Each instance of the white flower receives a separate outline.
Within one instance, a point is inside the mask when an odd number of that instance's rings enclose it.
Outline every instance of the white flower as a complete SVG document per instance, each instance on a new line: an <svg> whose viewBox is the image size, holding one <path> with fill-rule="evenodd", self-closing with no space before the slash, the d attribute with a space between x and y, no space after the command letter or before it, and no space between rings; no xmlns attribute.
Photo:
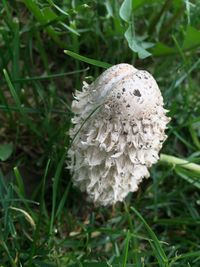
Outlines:
<svg viewBox="0 0 200 267"><path fill-rule="evenodd" d="M74 185L79 187L81 191L86 191L90 200L101 205L110 205L119 201L123 201L129 192L133 192L137 190L140 183L144 177L149 177L148 169L160 159L158 154L166 137L164 132L169 119L166 115L166 111L163 107L163 100L158 85L151 75L145 71L139 70L128 64L118 64L108 69L95 81L90 85L84 82L82 92L76 90L72 108L74 115L72 122L74 126L70 131L70 136L73 141L71 147L68 152L68 156L70 160L68 167L71 171Z"/></svg>

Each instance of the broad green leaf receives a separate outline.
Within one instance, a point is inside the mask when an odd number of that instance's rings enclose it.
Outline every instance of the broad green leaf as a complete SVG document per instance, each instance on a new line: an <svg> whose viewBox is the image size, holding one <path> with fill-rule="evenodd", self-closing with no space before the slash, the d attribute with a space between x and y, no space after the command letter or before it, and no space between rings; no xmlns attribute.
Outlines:
<svg viewBox="0 0 200 267"><path fill-rule="evenodd" d="M162 56L174 54L178 51L174 48L171 48L166 45L162 43L159 42L150 50L153 56Z"/></svg>
<svg viewBox="0 0 200 267"><path fill-rule="evenodd" d="M6 143L8 144L4 144L0 145L0 160L3 161L7 160L11 155L13 151L13 144L11 143Z"/></svg>
<svg viewBox="0 0 200 267"><path fill-rule="evenodd" d="M180 8L181 7L182 7L184 1L186 2L186 0L183 1L183 0L173 0L172 2L173 6L175 9L176 10Z"/></svg>
<svg viewBox="0 0 200 267"><path fill-rule="evenodd" d="M145 0L134 0L133 3L133 8L134 10L144 5L147 1Z"/></svg>
<svg viewBox="0 0 200 267"><path fill-rule="evenodd" d="M154 43L150 42L141 41L141 44L144 49L148 49L153 47L154 45ZM139 39L139 38L138 37L138 39Z"/></svg>
<svg viewBox="0 0 200 267"><path fill-rule="evenodd" d="M188 26L185 37L185 40L184 40L182 49L185 50L192 49L197 47L200 46L200 31L191 26Z"/></svg>
<svg viewBox="0 0 200 267"><path fill-rule="evenodd" d="M200 31L191 26L188 26L183 44L181 48L184 51L188 50L193 49L200 46ZM166 45L163 43L159 42L151 49L150 50L153 56L164 56L176 54L178 53L178 49L174 47L173 48Z"/></svg>
<svg viewBox="0 0 200 267"><path fill-rule="evenodd" d="M36 3L35 1L31 0L23 0L23 1L26 6L30 11L30 12L34 14L35 18L42 24L47 22L44 16L39 7Z"/></svg>
<svg viewBox="0 0 200 267"><path fill-rule="evenodd" d="M128 28L125 33L124 35L128 43L130 49L135 52L138 53L139 58L143 59L151 55L145 48L145 46L148 46L148 43L143 42L139 40L142 37L138 37L137 39L135 32L133 23L133 5L134 1L130 0L124 0L120 8L119 13L120 17L129 24ZM138 1L138 3L136 4L140 5L142 1Z"/></svg>
<svg viewBox="0 0 200 267"><path fill-rule="evenodd" d="M111 4L109 0L107 0L105 1L105 5L108 15L108 17L113 17L113 9Z"/></svg>
<svg viewBox="0 0 200 267"><path fill-rule="evenodd" d="M124 0L120 8L119 12L120 16L124 21L129 22L131 20L132 8L132 0Z"/></svg>
<svg viewBox="0 0 200 267"><path fill-rule="evenodd" d="M152 5L153 3L158 2L162 3L164 1L162 0L147 0L149 1L145 0L133 0L132 3L133 1L132 6L133 4L133 10L135 10L141 7L145 7L143 6L147 4L149 5Z"/></svg>
<svg viewBox="0 0 200 267"><path fill-rule="evenodd" d="M46 8L40 9L40 8L35 1L31 0L23 0L23 1L27 7L34 15L37 20L42 24L46 24L57 18L59 18L58 17L54 11L49 7L44 7Z"/></svg>
<svg viewBox="0 0 200 267"><path fill-rule="evenodd" d="M132 29L132 25L129 25L129 26L126 32L125 33L125 37L131 50L137 53L138 53L139 58L143 59L151 55L151 53L150 53L142 47L142 42L138 42L138 40L137 40L135 35L134 34Z"/></svg>
<svg viewBox="0 0 200 267"><path fill-rule="evenodd" d="M41 12L42 12L43 16L44 16L46 21L50 22L58 18L58 16L54 13L50 7L45 7L47 8L43 8Z"/></svg>

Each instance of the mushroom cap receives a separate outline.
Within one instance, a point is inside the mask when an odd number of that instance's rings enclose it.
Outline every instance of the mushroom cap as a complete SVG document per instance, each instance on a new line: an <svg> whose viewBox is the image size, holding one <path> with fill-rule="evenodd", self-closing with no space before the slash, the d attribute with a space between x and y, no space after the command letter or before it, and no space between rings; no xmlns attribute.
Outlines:
<svg viewBox="0 0 200 267"><path fill-rule="evenodd" d="M119 115L119 109L121 113L120 115L125 117L130 116L134 116L138 118L142 117L147 116L153 112L155 112L156 106L163 105L163 100L158 86L154 78L146 71L138 70L131 65L122 63L114 66L110 68L104 72L100 76L92 85L93 91L95 88L94 102L100 104L104 102L108 105L112 107L112 112Z"/></svg>
<svg viewBox="0 0 200 267"><path fill-rule="evenodd" d="M158 86L153 77L146 71L139 70L128 64L123 63L114 66L108 69L104 72L90 85L84 83L82 92L75 91L75 99L72 104L72 110L74 114L72 121L75 127L70 130L70 136L74 140L68 153L69 161L68 167L71 171L74 184L79 187L82 191L86 191L90 200L102 205L110 205L123 200L129 192L133 192L137 190L139 184L144 177L149 177L148 169L152 164L156 163L159 158L158 154L166 137L164 132L169 119L166 115L166 111L163 107L163 99Z"/></svg>

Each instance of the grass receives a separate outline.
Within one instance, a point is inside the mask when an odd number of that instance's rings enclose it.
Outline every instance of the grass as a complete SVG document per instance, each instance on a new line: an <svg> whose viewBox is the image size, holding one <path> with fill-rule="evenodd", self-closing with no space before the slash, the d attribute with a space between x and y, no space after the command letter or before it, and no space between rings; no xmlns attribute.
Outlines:
<svg viewBox="0 0 200 267"><path fill-rule="evenodd" d="M200 34L198 27L200 20L200 1L143 0L131 1L80 1L32 0L10 1L2 0L0 4L0 69L1 73L0 86L0 131L1 135L0 156L0 267L32 266L37 267L72 266L76 267L135 266L160 266L164 267L187 266L198 267L200 263L200 216L199 212L200 198L200 177L199 173L200 157L200 131L199 58ZM67 134L70 127L71 112L70 107L74 88L81 89L83 79L90 82L109 66L122 62L126 62L151 72L159 83L171 120L167 133L168 138L164 145L160 162L151 169L151 179L144 181L138 192L128 196L125 203L120 203L113 207L102 208L86 202L86 196L72 186L71 178L65 166L66 151L71 142Z"/></svg>

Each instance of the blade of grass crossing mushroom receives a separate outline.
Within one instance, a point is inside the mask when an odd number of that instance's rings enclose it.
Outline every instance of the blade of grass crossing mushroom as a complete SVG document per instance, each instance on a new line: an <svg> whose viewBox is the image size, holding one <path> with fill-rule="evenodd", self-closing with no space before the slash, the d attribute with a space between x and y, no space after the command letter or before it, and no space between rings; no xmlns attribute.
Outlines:
<svg viewBox="0 0 200 267"><path fill-rule="evenodd" d="M85 57L86 56L82 56L78 54L68 50L64 50L64 53L76 59L84 62L95 66L104 68L106 69L112 66L111 64L104 62L100 61Z"/></svg>
<svg viewBox="0 0 200 267"><path fill-rule="evenodd" d="M88 116L83 122L78 130L75 134L72 140L71 141L71 142L68 148L69 149L73 143L78 134L81 130L84 125L91 116L103 105L100 105L96 107Z"/></svg>
<svg viewBox="0 0 200 267"><path fill-rule="evenodd" d="M157 259L160 267L167 267L169 266L168 261L168 259L162 247L161 246L159 241L155 234L151 229L150 227L145 220L141 215L134 207L130 207L130 208L137 216L144 225L148 233L152 240L153 241L149 241L152 248L154 250L155 256Z"/></svg>

